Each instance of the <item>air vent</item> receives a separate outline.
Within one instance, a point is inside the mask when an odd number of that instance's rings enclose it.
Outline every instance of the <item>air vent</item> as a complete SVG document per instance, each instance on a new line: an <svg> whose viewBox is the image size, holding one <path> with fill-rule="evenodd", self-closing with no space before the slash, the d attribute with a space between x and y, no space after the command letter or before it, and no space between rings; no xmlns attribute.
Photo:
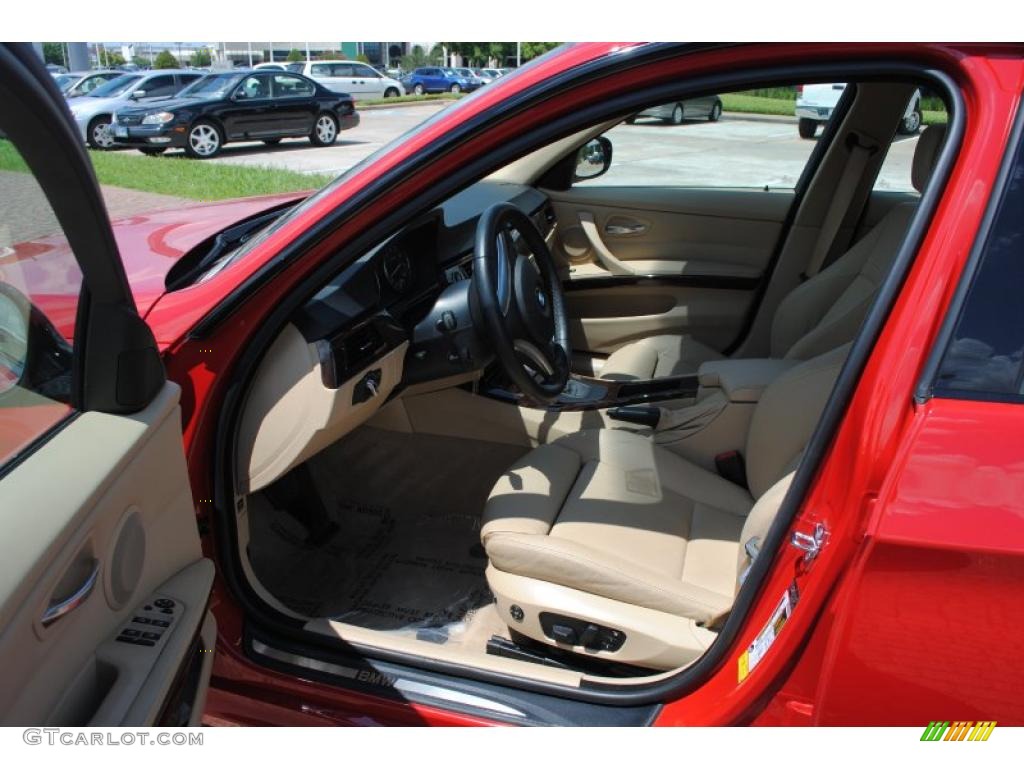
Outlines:
<svg viewBox="0 0 1024 768"><path fill-rule="evenodd" d="M338 351L338 361L346 371L348 376L354 374L374 360L383 352L386 345L384 339L373 324L366 324L340 340L340 347Z"/></svg>

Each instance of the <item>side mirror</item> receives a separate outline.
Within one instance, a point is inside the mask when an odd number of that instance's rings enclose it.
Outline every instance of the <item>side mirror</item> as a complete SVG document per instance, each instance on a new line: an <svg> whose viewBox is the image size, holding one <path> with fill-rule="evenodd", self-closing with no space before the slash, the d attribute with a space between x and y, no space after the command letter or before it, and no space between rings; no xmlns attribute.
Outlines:
<svg viewBox="0 0 1024 768"><path fill-rule="evenodd" d="M577 151L575 167L573 178L574 182L596 178L608 171L612 158L612 145L610 140L604 136L600 136L589 141Z"/></svg>
<svg viewBox="0 0 1024 768"><path fill-rule="evenodd" d="M9 284L0 283L0 396L19 387L35 391L44 391L46 396L70 403L70 377L65 374L71 369L72 347L53 326L47 317L32 304L25 295Z"/></svg>
<svg viewBox="0 0 1024 768"><path fill-rule="evenodd" d="M131 97L133 99L139 99L144 98L147 92L143 89L133 90Z"/></svg>

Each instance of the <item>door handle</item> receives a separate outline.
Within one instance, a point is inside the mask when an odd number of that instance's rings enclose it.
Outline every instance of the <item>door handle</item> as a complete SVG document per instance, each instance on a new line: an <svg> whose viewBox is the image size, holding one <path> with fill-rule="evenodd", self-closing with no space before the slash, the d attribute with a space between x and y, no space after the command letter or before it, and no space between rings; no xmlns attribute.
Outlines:
<svg viewBox="0 0 1024 768"><path fill-rule="evenodd" d="M592 249L599 264L612 274L619 275L629 275L634 274L633 269L614 256L602 240L594 215L587 211L578 211L578 217L580 225Z"/></svg>
<svg viewBox="0 0 1024 768"><path fill-rule="evenodd" d="M100 563L99 559L93 559L90 572L83 583L68 597L61 600L51 602L41 616L41 623L43 627L47 627L83 604L93 590L98 580L100 569Z"/></svg>
<svg viewBox="0 0 1024 768"><path fill-rule="evenodd" d="M605 228L605 234L620 235L636 234L644 232L647 228L645 224L639 223L634 224L608 224Z"/></svg>

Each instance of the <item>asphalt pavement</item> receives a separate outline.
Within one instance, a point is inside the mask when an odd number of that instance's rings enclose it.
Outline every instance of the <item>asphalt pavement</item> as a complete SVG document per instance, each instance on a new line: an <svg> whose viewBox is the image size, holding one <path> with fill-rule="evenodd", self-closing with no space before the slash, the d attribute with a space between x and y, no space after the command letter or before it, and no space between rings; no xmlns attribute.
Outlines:
<svg viewBox="0 0 1024 768"><path fill-rule="evenodd" d="M593 181L593 185L658 185L793 188L816 142L798 137L795 117L725 114L719 122L689 121L678 127L647 119L632 125L621 124L607 133L613 144L613 165L607 174ZM268 147L259 142L226 145L221 156L209 162L285 169L302 172L338 175L444 108L446 103L362 109L360 126L342 133L333 147L316 148L305 139L285 140L275 147ZM876 187L897 190L910 190L910 169L916 137L899 137L888 156Z"/></svg>

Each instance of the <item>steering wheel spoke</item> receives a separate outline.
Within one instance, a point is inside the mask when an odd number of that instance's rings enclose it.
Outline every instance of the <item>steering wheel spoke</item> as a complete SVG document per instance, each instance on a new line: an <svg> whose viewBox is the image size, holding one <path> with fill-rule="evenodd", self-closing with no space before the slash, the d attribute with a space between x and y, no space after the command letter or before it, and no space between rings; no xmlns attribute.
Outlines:
<svg viewBox="0 0 1024 768"><path fill-rule="evenodd" d="M541 234L527 215L511 203L497 203L482 214L477 227L472 285L476 304L494 348L496 356L506 373L525 395L535 402L552 402L560 395L568 380L571 353L566 312L560 281L554 261Z"/></svg>

